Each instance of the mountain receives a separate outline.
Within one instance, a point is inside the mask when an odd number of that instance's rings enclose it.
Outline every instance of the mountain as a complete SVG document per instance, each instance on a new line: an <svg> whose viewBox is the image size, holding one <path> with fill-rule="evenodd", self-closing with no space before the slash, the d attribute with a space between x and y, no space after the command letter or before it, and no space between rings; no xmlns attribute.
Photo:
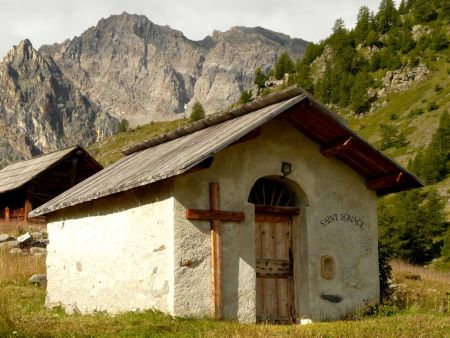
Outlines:
<svg viewBox="0 0 450 338"><path fill-rule="evenodd" d="M133 125L138 125L152 121L172 119L189 109L195 101L201 102L207 112L214 112L233 104L239 97L242 91L253 87L253 75L256 67L268 68L274 63L278 55L286 51L294 58L301 58L308 42L261 28L234 27L225 32L216 31L201 41L192 41L185 37L182 33L167 26L156 25L144 16L124 13L100 20L96 26L89 29L78 37L60 44L41 47L40 52L53 59L67 77L85 93L97 100L108 113L120 119L125 118Z"/></svg>
<svg viewBox="0 0 450 338"><path fill-rule="evenodd" d="M253 87L253 73L258 66L267 71L282 52L288 52L291 57L296 59L302 56L308 43L303 40L294 38L262 28L234 27L225 32L214 31L212 35L200 41L189 40L182 33L167 26L156 25L144 16L124 13L100 20L96 26L90 28L79 36L59 44L42 46L38 51L34 49L30 41L25 40L11 50L0 63L0 167L11 161L29 157L76 143L88 145L116 132L120 121L124 118L133 126L161 120L170 120L182 117L196 101L202 103L208 114L225 108L237 101L242 91Z"/></svg>
<svg viewBox="0 0 450 338"><path fill-rule="evenodd" d="M92 101L67 79L54 61L34 49L29 41L25 40L7 54L0 64L0 167L11 161L26 158L48 151L59 149L75 143L88 144L96 141L105 136L113 134L118 128L118 120L101 110L99 106Z"/></svg>

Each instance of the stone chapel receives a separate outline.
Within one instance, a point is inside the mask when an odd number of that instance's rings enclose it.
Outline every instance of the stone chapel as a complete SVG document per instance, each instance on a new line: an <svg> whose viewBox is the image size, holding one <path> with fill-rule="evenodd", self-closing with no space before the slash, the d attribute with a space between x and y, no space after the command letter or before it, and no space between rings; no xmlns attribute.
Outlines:
<svg viewBox="0 0 450 338"><path fill-rule="evenodd" d="M137 310L155 309L177 316L225 318L248 322L300 322L338 319L358 309L379 302L377 234L377 196L422 186L419 179L358 136L336 115L298 88L289 88L284 91L204 119L124 149L125 157L31 212L30 216L47 215L49 240L47 263L47 307L62 305L67 312L88 313L99 311L114 313Z"/></svg>

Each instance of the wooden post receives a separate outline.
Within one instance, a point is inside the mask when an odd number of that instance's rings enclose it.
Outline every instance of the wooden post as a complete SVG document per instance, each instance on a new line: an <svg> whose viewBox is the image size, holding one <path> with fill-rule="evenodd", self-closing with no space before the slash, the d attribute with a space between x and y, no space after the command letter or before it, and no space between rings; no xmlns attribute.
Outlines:
<svg viewBox="0 0 450 338"><path fill-rule="evenodd" d="M11 208L7 207L5 209L5 221L6 223L10 223L10 209Z"/></svg>
<svg viewBox="0 0 450 338"><path fill-rule="evenodd" d="M28 220L28 214L32 209L32 205L29 199L28 198L25 202L24 211L24 220L27 224Z"/></svg>
<svg viewBox="0 0 450 338"><path fill-rule="evenodd" d="M32 201L31 203L33 191L34 190L33 187L28 187L27 191L27 195L24 208L24 214L25 212L24 218L24 220L27 224L28 222L28 213L32 211Z"/></svg>
<svg viewBox="0 0 450 338"><path fill-rule="evenodd" d="M214 219L216 220L211 220L211 251L212 255L211 259L212 269L212 291L214 318L217 319L222 319L222 281L221 252L220 224L220 220ZM218 182L212 182L210 185L210 207L212 211L216 210L220 210L220 187Z"/></svg>

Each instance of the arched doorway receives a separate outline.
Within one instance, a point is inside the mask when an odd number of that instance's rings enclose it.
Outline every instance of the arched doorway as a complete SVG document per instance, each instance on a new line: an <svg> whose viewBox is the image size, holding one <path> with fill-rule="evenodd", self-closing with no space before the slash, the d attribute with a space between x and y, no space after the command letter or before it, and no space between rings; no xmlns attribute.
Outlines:
<svg viewBox="0 0 450 338"><path fill-rule="evenodd" d="M256 269L256 316L258 321L285 322L295 322L296 313L294 276L295 272L293 230L294 219L301 213L298 207L298 197L292 186L293 182L283 177L269 176L258 179L250 191L248 202L255 204L255 247Z"/></svg>

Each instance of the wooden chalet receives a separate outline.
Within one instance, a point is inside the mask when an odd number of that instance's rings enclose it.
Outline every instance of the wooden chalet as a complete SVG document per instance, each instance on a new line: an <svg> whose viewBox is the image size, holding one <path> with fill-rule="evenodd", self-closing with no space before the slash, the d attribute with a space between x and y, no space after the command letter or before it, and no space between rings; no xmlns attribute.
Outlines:
<svg viewBox="0 0 450 338"><path fill-rule="evenodd" d="M28 220L28 214L31 210L44 204L53 198L101 170L103 167L80 146L72 147L37 156L25 161L21 161L11 164L0 170L0 220L8 223L12 221L21 221L39 223L46 223L46 217L39 217Z"/></svg>

